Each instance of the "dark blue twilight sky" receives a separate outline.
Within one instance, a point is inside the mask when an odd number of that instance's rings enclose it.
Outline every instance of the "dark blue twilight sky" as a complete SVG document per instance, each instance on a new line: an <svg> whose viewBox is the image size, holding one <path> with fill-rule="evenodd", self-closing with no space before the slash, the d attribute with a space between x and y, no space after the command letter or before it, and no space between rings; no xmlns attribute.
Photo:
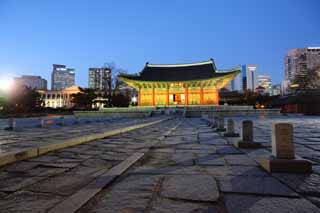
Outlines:
<svg viewBox="0 0 320 213"><path fill-rule="evenodd" d="M231 68L240 64L252 63L258 64L259 74L270 74L274 83L280 82L284 77L283 64L283 59L287 49L308 46L320 46L320 0L270 0L266 1L254 0L222 0L218 1L210 0L126 0L0 0L0 75L8 75L12 76L26 74L41 75L49 81L53 63L60 63L76 69L76 83L81 86L87 86L88 72L88 67L102 66L106 62L114 61L118 66L131 73L141 71L146 61L153 63L177 63L201 61L214 58L218 68L223 69Z"/></svg>

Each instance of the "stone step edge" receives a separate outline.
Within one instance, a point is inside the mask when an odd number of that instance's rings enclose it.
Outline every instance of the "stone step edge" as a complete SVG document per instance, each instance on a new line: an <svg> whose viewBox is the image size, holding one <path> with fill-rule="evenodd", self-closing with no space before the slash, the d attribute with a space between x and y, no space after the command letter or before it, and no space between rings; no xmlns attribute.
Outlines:
<svg viewBox="0 0 320 213"><path fill-rule="evenodd" d="M49 211L49 213L68 213L75 212L88 202L92 198L98 193L111 183L133 165L138 161L144 157L144 153L139 153L137 152L132 155L126 159L116 166L112 168L87 185L74 194L69 197Z"/></svg>
<svg viewBox="0 0 320 213"><path fill-rule="evenodd" d="M166 118L146 123L138 124L113 130L107 131L103 133L99 133L78 137L70 139L60 142L49 144L37 147L27 148L21 149L17 151L8 152L0 154L0 167L4 166L8 164L27 159L37 157L46 153L78 145L92 141L109 137L128 132L139 129L149 126L157 124L173 118L168 117L170 118Z"/></svg>

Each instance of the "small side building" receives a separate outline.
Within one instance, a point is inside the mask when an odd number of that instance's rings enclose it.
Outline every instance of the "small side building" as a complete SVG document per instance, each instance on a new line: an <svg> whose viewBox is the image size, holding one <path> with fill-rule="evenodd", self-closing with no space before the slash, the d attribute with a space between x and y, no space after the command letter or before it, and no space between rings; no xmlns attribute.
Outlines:
<svg viewBox="0 0 320 213"><path fill-rule="evenodd" d="M80 88L77 86L72 86L62 90L39 90L39 92L41 95L43 101L44 107L57 108L72 108L74 105L75 104L71 102L72 98L71 96L72 94L76 94L81 92Z"/></svg>

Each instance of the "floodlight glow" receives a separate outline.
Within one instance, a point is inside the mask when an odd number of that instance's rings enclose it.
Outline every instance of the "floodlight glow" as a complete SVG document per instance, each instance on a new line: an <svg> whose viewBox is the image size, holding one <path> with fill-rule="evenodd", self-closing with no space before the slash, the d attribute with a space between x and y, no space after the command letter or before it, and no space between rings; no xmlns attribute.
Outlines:
<svg viewBox="0 0 320 213"><path fill-rule="evenodd" d="M137 97L133 96L135 97L132 97L132 102L135 103L137 102Z"/></svg>
<svg viewBox="0 0 320 213"><path fill-rule="evenodd" d="M0 77L0 90L3 91L7 92L10 91L13 86L13 80L11 78L5 77Z"/></svg>

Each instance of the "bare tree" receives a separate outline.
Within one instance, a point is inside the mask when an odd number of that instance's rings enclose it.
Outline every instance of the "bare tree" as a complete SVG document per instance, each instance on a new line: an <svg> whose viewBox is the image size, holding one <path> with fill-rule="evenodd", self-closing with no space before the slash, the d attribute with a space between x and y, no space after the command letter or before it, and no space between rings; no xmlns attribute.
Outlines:
<svg viewBox="0 0 320 213"><path fill-rule="evenodd" d="M310 70L309 80L308 84L309 83L308 87L311 89L320 89L320 66L315 67L313 70Z"/></svg>
<svg viewBox="0 0 320 213"><path fill-rule="evenodd" d="M117 68L116 64L113 62L108 62L110 63L105 63L104 66L105 68L110 70L111 74L109 78L107 79L108 85L108 90L107 94L108 94L109 106L111 106L111 101L112 95L114 95L124 83L119 78L119 74L122 73L127 73L126 70L119 68Z"/></svg>

